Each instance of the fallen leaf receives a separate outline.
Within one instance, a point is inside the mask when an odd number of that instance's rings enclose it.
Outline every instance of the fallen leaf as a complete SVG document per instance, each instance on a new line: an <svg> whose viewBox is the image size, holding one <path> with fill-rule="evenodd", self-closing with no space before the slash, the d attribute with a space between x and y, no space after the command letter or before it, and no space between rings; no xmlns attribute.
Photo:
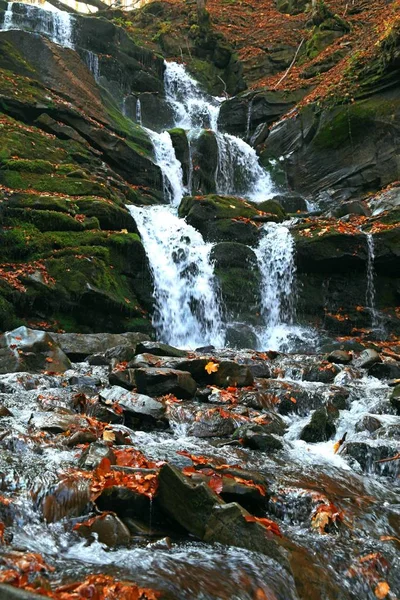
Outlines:
<svg viewBox="0 0 400 600"><path fill-rule="evenodd" d="M210 375L215 372L217 372L219 368L219 364L214 362L210 361L204 367L208 374Z"/></svg>
<svg viewBox="0 0 400 600"><path fill-rule="evenodd" d="M115 433L111 430L104 429L103 434L103 440L107 442L114 442L116 438Z"/></svg>
<svg viewBox="0 0 400 600"><path fill-rule="evenodd" d="M380 600L382 600L387 597L388 594L390 590L390 588L387 582L383 581L380 581L375 589L375 596Z"/></svg>

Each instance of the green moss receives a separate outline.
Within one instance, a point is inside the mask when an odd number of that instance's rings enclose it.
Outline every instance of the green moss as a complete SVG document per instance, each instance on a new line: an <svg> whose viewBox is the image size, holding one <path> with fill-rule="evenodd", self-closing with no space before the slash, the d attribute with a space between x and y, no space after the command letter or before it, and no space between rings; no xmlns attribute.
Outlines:
<svg viewBox="0 0 400 600"><path fill-rule="evenodd" d="M35 160L25 159L12 159L3 161L4 168L10 170L14 171L31 173L42 174L47 174L52 173L55 169L53 165L48 161L39 159Z"/></svg>
<svg viewBox="0 0 400 600"><path fill-rule="evenodd" d="M36 72L32 67L24 58L15 45L8 41L4 39L0 39L0 68L9 70L14 73L24 71L28 74L33 74Z"/></svg>
<svg viewBox="0 0 400 600"><path fill-rule="evenodd" d="M62 198L55 196L43 196L31 194L24 194L22 193L13 195L8 201L7 205L11 208L19 208L56 211L68 213L73 215L79 212L79 207L72 199L66 198Z"/></svg>
<svg viewBox="0 0 400 600"><path fill-rule="evenodd" d="M46 210L24 209L9 209L6 214L20 223L25 222L32 223L38 230L43 232L52 231L81 231L85 229L94 229L100 227L98 219L94 216L83 221L74 219L72 216L58 211Z"/></svg>
<svg viewBox="0 0 400 600"><path fill-rule="evenodd" d="M257 213L257 209L250 203L240 198L228 196L221 196L213 194L207 196L185 197L182 201L178 211L180 217L184 217L193 211L197 212L199 208L209 210L210 215L212 214L214 219L231 219L236 217L253 218Z"/></svg>
<svg viewBox="0 0 400 600"><path fill-rule="evenodd" d="M124 208L117 206L110 201L103 200L98 198L87 197L78 199L76 202L79 211L88 217L96 217L98 220L102 229L113 230L126 229L131 232L135 232L137 231L135 222L129 212Z"/></svg>
<svg viewBox="0 0 400 600"><path fill-rule="evenodd" d="M344 145L350 143L356 143L360 139L364 138L366 131L373 126L375 117L381 103L373 101L362 101L347 105L336 108L331 117L318 130L313 142L317 149L339 149Z"/></svg>
<svg viewBox="0 0 400 600"><path fill-rule="evenodd" d="M21 173L17 171L4 170L0 172L0 183L10 188L21 190L34 189L40 192L60 193L71 196L96 195L108 198L111 194L109 189L103 184L88 180L76 179L55 175L41 175L34 173Z"/></svg>
<svg viewBox="0 0 400 600"><path fill-rule="evenodd" d="M11 330L17 327L23 323L15 314L14 306L2 296L0 291L0 332Z"/></svg>

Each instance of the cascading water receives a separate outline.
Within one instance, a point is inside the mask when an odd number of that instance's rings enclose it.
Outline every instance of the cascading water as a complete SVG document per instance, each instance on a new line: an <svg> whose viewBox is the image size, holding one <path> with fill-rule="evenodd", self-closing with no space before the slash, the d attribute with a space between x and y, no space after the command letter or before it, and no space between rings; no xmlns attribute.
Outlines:
<svg viewBox="0 0 400 600"><path fill-rule="evenodd" d="M9 1L3 23L1 27L2 30L24 30L39 33L48 37L55 43L68 48L74 48L73 39L73 29L74 17L65 11L55 10L44 10L32 5L24 5L21 13L22 5L19 5L19 13L13 12L13 3Z"/></svg>
<svg viewBox="0 0 400 600"><path fill-rule="evenodd" d="M137 124L142 125L142 117L141 102L139 98L137 98L136 103L136 120Z"/></svg>
<svg viewBox="0 0 400 600"><path fill-rule="evenodd" d="M136 222L148 255L154 280L154 289L155 309L153 321L158 337L166 342L187 348L193 348L206 344L212 344L221 348L224 341L224 329L217 297L217 288L209 256L213 245L205 243L200 233L174 214L169 207L154 207L149 209L130 206L129 209Z"/></svg>
<svg viewBox="0 0 400 600"><path fill-rule="evenodd" d="M174 206L178 206L184 194L183 177L183 173L181 163L177 160L170 135L167 131L160 133L156 133L149 129L146 129L153 144L155 156L155 161L160 168L163 176L164 197L166 201Z"/></svg>
<svg viewBox="0 0 400 600"><path fill-rule="evenodd" d="M375 276L375 271L374 267L375 255L373 235L370 233L366 234L368 254L367 259L367 280L366 301L366 305L369 309L371 314L371 324L374 329L379 326L379 319L375 301L375 284L374 280Z"/></svg>
<svg viewBox="0 0 400 600"><path fill-rule="evenodd" d="M92 74L96 82L99 82L100 77L100 73L99 56L95 53L91 52L93 51L86 50L86 63L89 70Z"/></svg>

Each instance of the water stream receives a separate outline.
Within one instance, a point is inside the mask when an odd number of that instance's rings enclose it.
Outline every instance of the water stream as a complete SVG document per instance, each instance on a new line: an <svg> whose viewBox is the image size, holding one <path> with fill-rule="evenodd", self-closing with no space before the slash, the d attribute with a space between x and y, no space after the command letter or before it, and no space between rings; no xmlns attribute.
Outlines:
<svg viewBox="0 0 400 600"><path fill-rule="evenodd" d="M374 267L375 255L373 235L370 233L366 233L368 254L367 259L367 280L366 303L371 315L371 324L373 329L379 328L379 315L376 306L375 298L376 294L375 289L375 269Z"/></svg>

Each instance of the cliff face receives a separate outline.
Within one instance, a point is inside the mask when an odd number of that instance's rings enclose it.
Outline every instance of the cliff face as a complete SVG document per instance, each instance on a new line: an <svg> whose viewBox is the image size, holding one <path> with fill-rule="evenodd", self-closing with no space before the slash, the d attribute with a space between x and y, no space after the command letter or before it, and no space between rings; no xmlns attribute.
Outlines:
<svg viewBox="0 0 400 600"><path fill-rule="evenodd" d="M17 30L0 31L0 184L1 204L0 327L5 330L20 324L78 331L125 330L151 331L152 285L147 259L134 221L124 205L162 202L163 180L146 130L133 122L138 99L141 103L143 123L159 130L168 126L170 109L163 95L163 58L181 60L210 93L232 95L221 105L219 127L249 141L274 179L282 206L300 219L295 229L299 286L299 317L343 334L369 326L369 313L365 303L369 254L366 232L375 235L376 301L392 331L400 330L397 307L400 299L398 207L400 203L399 181L400 113L399 94L400 44L399 1L318 2L315 9L301 0L207 0L207 11L198 13L195 2L170 1L154 1L135 12L108 11L95 17L74 16L71 43L64 47L45 36ZM207 130L200 138L194 158L194 193L215 193L210 176L218 161L214 136ZM219 228L217 242L257 243L257 224L227 222ZM244 314L253 306L250 298L240 309L241 293L227 271L221 274L222 287L229 288L228 301ZM13 17L22 28L43 18L37 8L14 4ZM184 132L177 129L171 136L187 177L190 157ZM303 213L308 203L324 214L320 218ZM240 271L248 270L257 287L252 260L244 263ZM0 1L0 23L7 17L7 4ZM240 216L249 219L245 205Z"/></svg>

